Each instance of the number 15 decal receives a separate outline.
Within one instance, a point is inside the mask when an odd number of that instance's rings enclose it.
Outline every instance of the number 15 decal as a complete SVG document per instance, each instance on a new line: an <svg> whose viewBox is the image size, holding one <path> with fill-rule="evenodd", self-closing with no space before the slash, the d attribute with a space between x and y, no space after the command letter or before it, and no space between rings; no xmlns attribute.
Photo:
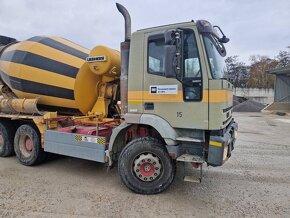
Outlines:
<svg viewBox="0 0 290 218"><path fill-rule="evenodd" d="M182 117L182 112L177 112L177 117Z"/></svg>

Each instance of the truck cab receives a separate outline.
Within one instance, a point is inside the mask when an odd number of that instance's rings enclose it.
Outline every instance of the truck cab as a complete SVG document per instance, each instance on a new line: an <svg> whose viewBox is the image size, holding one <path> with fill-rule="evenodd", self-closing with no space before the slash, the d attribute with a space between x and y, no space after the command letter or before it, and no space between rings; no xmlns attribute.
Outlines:
<svg viewBox="0 0 290 218"><path fill-rule="evenodd" d="M129 141L120 152L119 161L119 170L122 180L128 188L139 193L156 193L169 184L176 170L155 149L161 148L170 158L174 163L178 162L189 163L195 168L200 168L200 175L198 179L184 175L184 180L201 182L202 174L202 166L204 162L212 166L222 166L231 155L237 134L238 125L232 117L233 99L233 86L226 78L226 67L224 59L226 55L225 45L229 40L218 26L212 26L210 22L203 20L194 21L157 27L140 30L134 33L121 44L122 69L121 76L121 92L122 110L124 115L124 123L114 130L113 137L110 141L111 147L119 147L114 144L116 134L126 129L134 129L133 138L129 137ZM126 11L122 11L127 26L129 20ZM122 94L125 89L127 94L127 100ZM159 163L157 169L150 163ZM123 80L128 83L122 86L122 78ZM163 167L163 174L159 171Z"/></svg>
<svg viewBox="0 0 290 218"><path fill-rule="evenodd" d="M226 66L223 58L226 52L221 42L212 34L208 31L214 31L208 21L197 21L198 26L194 21L190 22L140 30L132 34L128 80L128 114L153 114L162 118L168 122L174 128L182 129L205 130L219 130L224 128L231 122L231 110L233 101L232 96L232 84L226 80ZM179 39L171 38L166 44L165 37L172 37L171 34L178 34ZM205 25L209 26L207 32L201 29ZM175 47L180 47L177 52ZM172 49L174 54L172 58ZM175 53L179 53L177 57Z"/></svg>

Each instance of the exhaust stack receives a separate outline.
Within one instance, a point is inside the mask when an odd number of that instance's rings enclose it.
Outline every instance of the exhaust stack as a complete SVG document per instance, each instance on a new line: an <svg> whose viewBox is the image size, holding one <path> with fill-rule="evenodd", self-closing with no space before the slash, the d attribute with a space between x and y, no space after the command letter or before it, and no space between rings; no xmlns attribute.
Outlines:
<svg viewBox="0 0 290 218"><path fill-rule="evenodd" d="M117 8L119 12L123 15L125 22L125 41L130 41L131 37L131 18L129 13L126 8L122 5L118 3L116 3Z"/></svg>
<svg viewBox="0 0 290 218"><path fill-rule="evenodd" d="M123 15L125 22L125 39L123 43L122 41L120 45L121 51L121 74L120 78L121 98L121 115L124 116L128 111L128 78L129 58L130 41L131 37L131 18L129 13L125 7L118 3L116 3L117 8L122 15Z"/></svg>

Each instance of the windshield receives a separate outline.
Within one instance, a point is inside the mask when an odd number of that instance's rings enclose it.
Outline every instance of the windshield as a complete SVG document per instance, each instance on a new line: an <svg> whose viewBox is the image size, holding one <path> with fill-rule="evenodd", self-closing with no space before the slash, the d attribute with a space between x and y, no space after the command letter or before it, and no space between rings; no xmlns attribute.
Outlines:
<svg viewBox="0 0 290 218"><path fill-rule="evenodd" d="M225 78L225 77L227 70L225 61L221 53L226 51L222 51L223 47L212 35L208 34L206 35L204 35L204 41L207 54L208 60L210 66L211 72L213 79L218 79Z"/></svg>

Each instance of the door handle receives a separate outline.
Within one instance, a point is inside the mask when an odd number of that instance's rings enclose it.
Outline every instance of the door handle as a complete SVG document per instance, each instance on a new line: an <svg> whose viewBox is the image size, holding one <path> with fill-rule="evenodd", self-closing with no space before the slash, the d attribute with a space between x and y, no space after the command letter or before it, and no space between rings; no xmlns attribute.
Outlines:
<svg viewBox="0 0 290 218"><path fill-rule="evenodd" d="M144 105L144 109L147 110L154 110L154 103L152 102L145 102Z"/></svg>

